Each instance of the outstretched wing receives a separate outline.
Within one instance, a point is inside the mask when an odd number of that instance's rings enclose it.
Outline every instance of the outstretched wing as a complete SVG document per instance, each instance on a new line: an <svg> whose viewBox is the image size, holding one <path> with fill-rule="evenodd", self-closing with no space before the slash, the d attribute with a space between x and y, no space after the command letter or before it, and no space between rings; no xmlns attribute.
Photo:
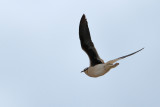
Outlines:
<svg viewBox="0 0 160 107"><path fill-rule="evenodd" d="M87 21L85 16L84 13L80 21L79 30L79 36L81 44L82 49L86 52L90 60L90 66L94 66L94 65L103 63L97 52L91 39L90 33L89 30Z"/></svg>
<svg viewBox="0 0 160 107"><path fill-rule="evenodd" d="M145 48L143 48L139 50L130 54L117 58L113 60L108 61L107 63L113 64L113 63L117 62L117 61L125 58L135 54L139 52Z"/></svg>

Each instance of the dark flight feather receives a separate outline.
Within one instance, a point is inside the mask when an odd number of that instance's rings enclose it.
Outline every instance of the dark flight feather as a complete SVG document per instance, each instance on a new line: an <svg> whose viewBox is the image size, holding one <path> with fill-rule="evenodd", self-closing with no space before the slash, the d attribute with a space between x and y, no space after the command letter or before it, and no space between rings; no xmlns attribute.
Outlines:
<svg viewBox="0 0 160 107"><path fill-rule="evenodd" d="M117 58L113 60L108 61L107 63L113 64L114 63L120 60L130 56L135 54L139 52L145 48L143 48L139 50L130 54Z"/></svg>
<svg viewBox="0 0 160 107"><path fill-rule="evenodd" d="M82 49L86 52L90 60L90 65L92 66L103 63L101 60L101 59L98 54L91 39L90 32L89 30L87 21L85 16L84 13L80 21L79 30L79 36L81 44Z"/></svg>

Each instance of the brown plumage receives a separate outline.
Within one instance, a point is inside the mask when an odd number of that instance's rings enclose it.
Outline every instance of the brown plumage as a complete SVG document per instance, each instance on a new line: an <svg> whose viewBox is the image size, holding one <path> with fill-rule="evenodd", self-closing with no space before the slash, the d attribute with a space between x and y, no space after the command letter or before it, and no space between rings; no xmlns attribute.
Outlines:
<svg viewBox="0 0 160 107"><path fill-rule="evenodd" d="M144 49L144 48L141 49L137 51L127 55L111 60L105 63L104 62L100 57L98 54L98 53L91 39L90 32L88 27L88 23L86 18L84 14L83 15L80 21L79 30L79 36L81 44L82 49L86 52L90 60L90 67L86 68L83 72L85 72L88 76L93 77L98 77L103 75L109 71L110 69L114 68L120 64L118 63L114 63L117 62L119 60L123 59L127 57L135 54Z"/></svg>

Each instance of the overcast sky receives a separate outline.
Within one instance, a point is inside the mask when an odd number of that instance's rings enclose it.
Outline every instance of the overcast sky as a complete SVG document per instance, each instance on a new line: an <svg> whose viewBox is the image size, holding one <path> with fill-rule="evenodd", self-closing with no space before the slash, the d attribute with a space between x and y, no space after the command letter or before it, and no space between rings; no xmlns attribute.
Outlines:
<svg viewBox="0 0 160 107"><path fill-rule="evenodd" d="M0 107L160 107L160 42L160 0L99 0L95 1L91 0L33 0L1 0L0 3ZM145 49L139 53L120 61L119 60L120 65L103 76L98 78L92 78L80 72L85 68L89 66L89 60L87 55L82 50L80 44L78 31L79 27L79 23L82 14L86 15L91 33L92 39L98 52L102 59L106 61L128 54L144 47Z"/></svg>

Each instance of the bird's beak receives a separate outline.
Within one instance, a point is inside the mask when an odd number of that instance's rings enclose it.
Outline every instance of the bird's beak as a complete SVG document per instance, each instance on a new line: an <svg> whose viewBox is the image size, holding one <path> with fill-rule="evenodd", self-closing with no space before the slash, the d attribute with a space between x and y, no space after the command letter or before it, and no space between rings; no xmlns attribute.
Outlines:
<svg viewBox="0 0 160 107"><path fill-rule="evenodd" d="M84 71L81 71L82 74Z"/></svg>

